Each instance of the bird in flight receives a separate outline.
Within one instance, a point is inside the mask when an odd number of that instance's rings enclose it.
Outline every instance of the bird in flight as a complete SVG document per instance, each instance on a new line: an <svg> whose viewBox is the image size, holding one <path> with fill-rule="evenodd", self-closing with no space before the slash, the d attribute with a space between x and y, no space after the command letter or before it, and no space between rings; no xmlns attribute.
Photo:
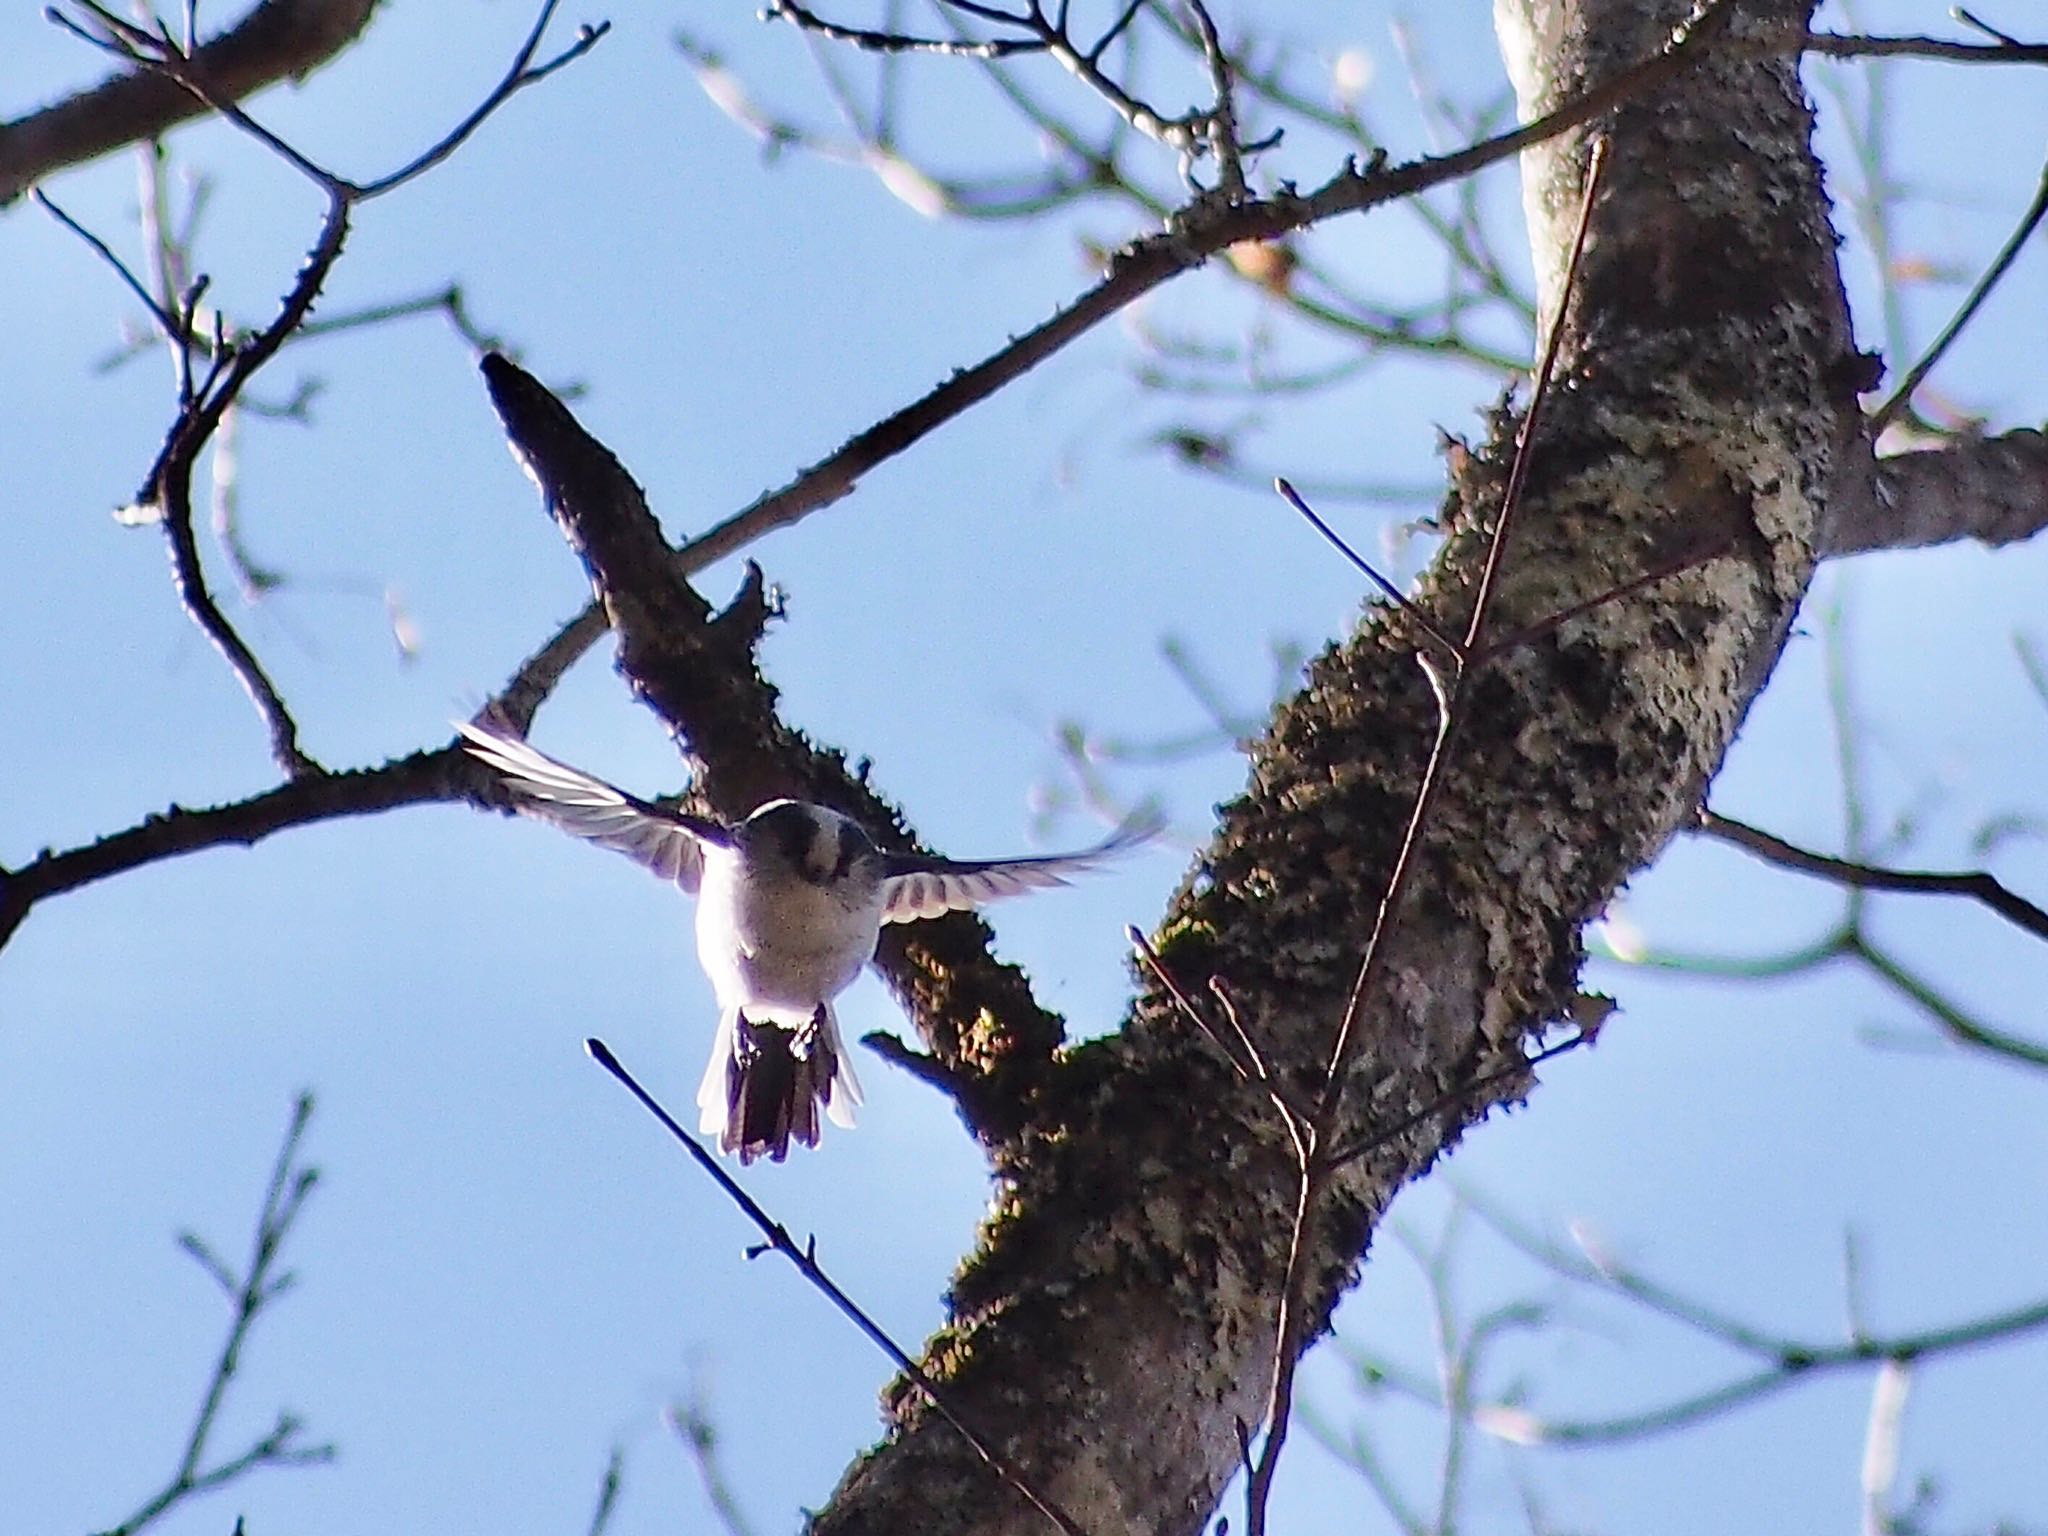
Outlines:
<svg viewBox="0 0 2048 1536"><path fill-rule="evenodd" d="M850 1129L862 1093L838 1029L833 1003L874 956L882 925L931 917L1034 889L1051 887L1157 835L1156 816L1136 817L1095 847L1061 855L970 862L880 850L856 821L823 805L786 799L768 801L734 826L641 799L548 756L488 717L457 725L469 752L501 775L520 811L631 858L697 897L697 949L721 1010L711 1057L697 1095L701 1130L746 1164L762 1154L781 1162L792 1140L811 1147L820 1139L820 1115Z"/></svg>

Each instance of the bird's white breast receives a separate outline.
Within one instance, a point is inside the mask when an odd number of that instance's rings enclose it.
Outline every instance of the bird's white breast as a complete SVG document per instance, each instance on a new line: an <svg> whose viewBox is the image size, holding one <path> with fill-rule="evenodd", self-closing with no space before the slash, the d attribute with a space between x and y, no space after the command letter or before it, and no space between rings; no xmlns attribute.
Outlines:
<svg viewBox="0 0 2048 1536"><path fill-rule="evenodd" d="M697 919L698 952L722 1007L743 1009L751 1020L806 1024L818 1007L849 986L874 953L884 897L878 879L815 884L784 868L766 870L731 849L707 848Z"/></svg>

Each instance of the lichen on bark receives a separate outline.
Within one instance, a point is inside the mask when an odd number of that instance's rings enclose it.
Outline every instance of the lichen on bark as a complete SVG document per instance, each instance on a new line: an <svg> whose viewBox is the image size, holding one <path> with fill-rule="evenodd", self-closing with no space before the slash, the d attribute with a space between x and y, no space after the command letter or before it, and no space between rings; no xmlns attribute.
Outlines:
<svg viewBox="0 0 2048 1536"><path fill-rule="evenodd" d="M1807 107L1793 61L1730 47L1593 130L1609 140L1609 183L1592 214L1583 285L1563 302L1562 365L1506 549L1495 634L1510 633L1659 570L1660 579L1574 616L1490 661L1472 685L1348 1082L1343 1140L1370 1136L1519 1054L1577 993L1580 929L1689 817L1777 656L1807 581L1830 481L1859 428L1841 362L1851 348ZM960 1407L1092 1533L1198 1531L1241 1462L1240 1428L1261 1418L1297 1174L1275 1111L1155 989L1139 996L1120 1031L1067 1052L998 1163L998 1210L953 1286L953 1323L931 1360ZM1370 610L1353 635L1326 648L1252 750L1249 777L1160 924L1160 951L1190 997L1223 978L1269 1061L1306 1093L1321 1073L1436 729L1436 706L1405 618ZM1043 1522L909 1392L896 1392L891 1441L855 1466L816 1523L817 1531L1040 1531ZM1513 1073L1376 1147L1343 1172L1317 1232L1307 1300L1320 1325L1348 1284L1389 1201L1495 1105L1526 1094L1530 1078ZM1645 0L1504 0L1503 39L1542 40L1514 69L1527 116L1640 57L1683 13ZM1501 411L1483 448L1462 454L1444 508L1445 541L1415 600L1449 631L1460 627L1495 530L1517 414ZM1554 142L1527 167L1539 271L1562 272L1587 142L1583 134ZM1802 6L1754 5L1734 29L1804 19Z"/></svg>

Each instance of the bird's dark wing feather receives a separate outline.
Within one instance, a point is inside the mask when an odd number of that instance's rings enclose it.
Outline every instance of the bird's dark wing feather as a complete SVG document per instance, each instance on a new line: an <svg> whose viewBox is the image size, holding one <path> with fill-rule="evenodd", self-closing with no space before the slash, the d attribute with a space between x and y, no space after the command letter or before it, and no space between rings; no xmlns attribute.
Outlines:
<svg viewBox="0 0 2048 1536"><path fill-rule="evenodd" d="M517 799L520 809L579 837L624 854L694 894L703 874L701 845L729 846L730 834L718 823L665 808L627 793L544 754L518 736L485 722L457 723L469 752L501 774Z"/></svg>

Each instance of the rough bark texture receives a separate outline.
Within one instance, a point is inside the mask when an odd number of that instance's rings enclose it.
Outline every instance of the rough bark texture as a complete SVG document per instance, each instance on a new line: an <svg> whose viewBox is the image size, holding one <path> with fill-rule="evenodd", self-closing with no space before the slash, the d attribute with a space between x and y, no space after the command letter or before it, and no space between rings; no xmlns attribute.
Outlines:
<svg viewBox="0 0 2048 1536"><path fill-rule="evenodd" d="M1966 538L1993 546L2029 539L2048 525L2048 433L2024 427L1995 437L1970 437L1938 448L1904 453L1880 459L1864 489L1835 497L1821 531L1820 550L1824 557L1933 546Z"/></svg>
<svg viewBox="0 0 2048 1536"><path fill-rule="evenodd" d="M1581 294L1569 305L1563 367L1505 566L1501 621L1510 630L1674 562L1680 573L1571 621L1492 664L1462 731L1352 1076L1346 1140L1394 1123L1522 1050L1529 1034L1567 1008L1580 962L1578 930L1689 816L1773 663L1806 582L1832 477L1862 472L1846 317L1806 106L1793 63L1730 48L1612 120L1609 190L1596 213ZM1003 1153L997 1205L953 1289L953 1325L929 1343L925 1364L968 1417L1095 1535L1196 1532L1239 1464L1238 1426L1261 1418L1296 1177L1270 1110L1157 995L1144 996L1120 1036L1071 1051L1026 1134ZM1255 751L1250 781L1160 929L1161 952L1190 992L1225 977L1268 1057L1307 1084L1324 1062L1431 738L1434 705L1399 623L1374 617L1319 659ZM819 1533L1033 1532L1045 1525L910 1393L897 1392L891 1437L852 1469L814 1527ZM1528 113L1644 54L1682 12L1647 0L1531 0L1503 19ZM1319 1234L1312 1305L1326 1318L1388 1201L1491 1106L1467 1100L1353 1165ZM1424 602L1455 625L1485 553L1512 424L1501 421L1493 445L1466 459ZM1585 145L1570 140L1529 166L1540 268L1561 272ZM1752 6L1737 28L1804 22L1804 7ZM1505 1101L1528 1088L1516 1079L1474 1098Z"/></svg>

